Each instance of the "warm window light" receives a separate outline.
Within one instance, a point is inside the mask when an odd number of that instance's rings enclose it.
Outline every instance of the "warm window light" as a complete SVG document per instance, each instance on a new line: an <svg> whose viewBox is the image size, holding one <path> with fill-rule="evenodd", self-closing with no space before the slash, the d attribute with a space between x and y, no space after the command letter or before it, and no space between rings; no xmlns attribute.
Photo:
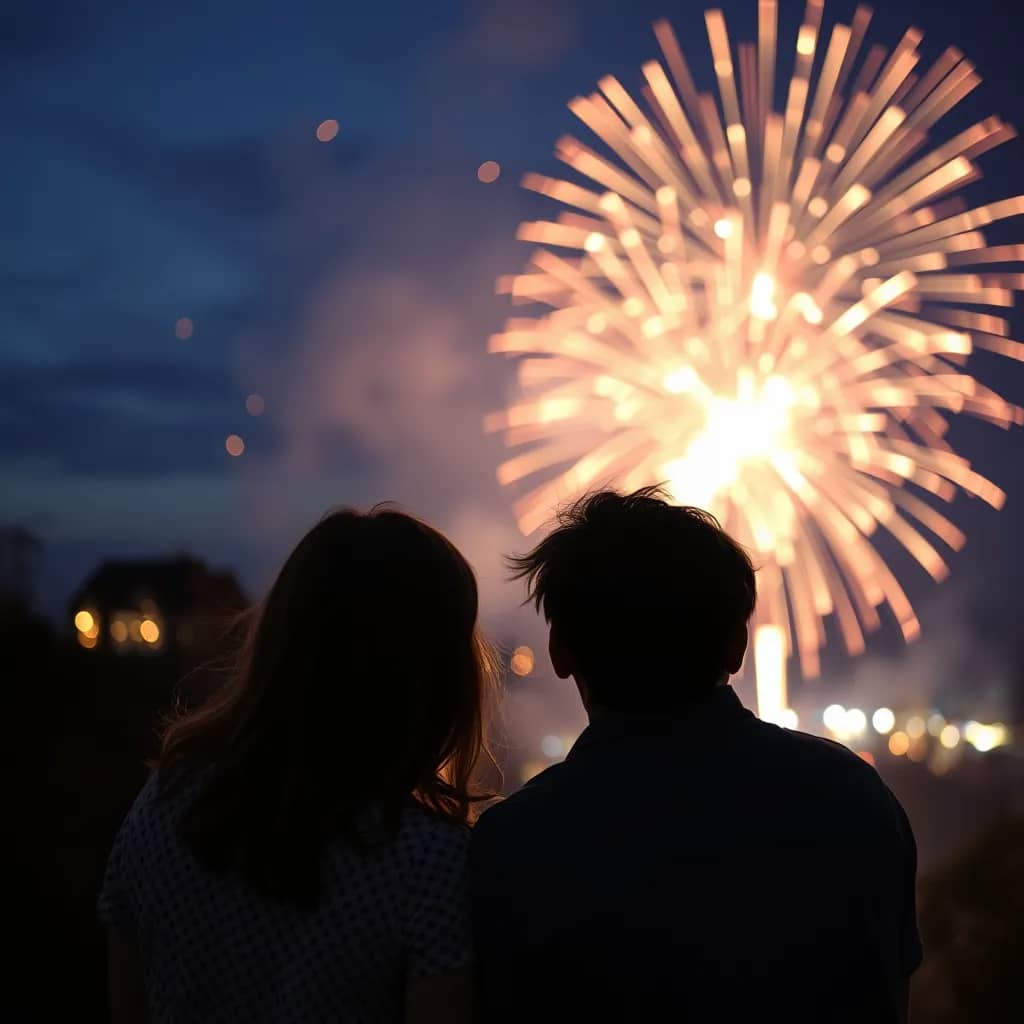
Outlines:
<svg viewBox="0 0 1024 1024"><path fill-rule="evenodd" d="M510 666L513 672L519 676L526 676L530 674L534 667L534 654L531 648L527 646L519 646L513 652L510 661Z"/></svg>
<svg viewBox="0 0 1024 1024"><path fill-rule="evenodd" d="M245 444L242 438L236 434L230 434L225 441L225 447L228 454L234 457L241 456L245 449Z"/></svg>
<svg viewBox="0 0 1024 1024"><path fill-rule="evenodd" d="M175 324L175 335L180 340L187 340L192 337L194 330L194 322L188 317L180 317Z"/></svg>
<svg viewBox="0 0 1024 1024"><path fill-rule="evenodd" d="M153 644L157 643L160 637L160 630L158 624L154 621L150 619L142 620L140 627L140 634L142 639L149 644Z"/></svg>
<svg viewBox="0 0 1024 1024"><path fill-rule="evenodd" d="M484 162L478 167L477 174L478 180L483 183L491 183L497 180L501 170L500 165L495 161L489 160Z"/></svg>
<svg viewBox="0 0 1024 1024"><path fill-rule="evenodd" d="M326 143L331 141L336 138L339 132L339 122L335 119L326 119L317 126L316 133L317 140L322 143Z"/></svg>

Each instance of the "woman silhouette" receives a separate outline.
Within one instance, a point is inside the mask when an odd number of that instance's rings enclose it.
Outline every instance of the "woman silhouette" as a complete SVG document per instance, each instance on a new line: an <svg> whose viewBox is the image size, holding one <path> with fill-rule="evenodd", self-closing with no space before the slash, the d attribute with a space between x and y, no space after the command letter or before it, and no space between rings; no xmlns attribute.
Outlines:
<svg viewBox="0 0 1024 1024"><path fill-rule="evenodd" d="M236 669L223 689L198 710L176 716L165 731L157 767L117 834L100 899L101 918L108 927L113 1020L260 1020L468 1021L472 952L465 879L468 827L476 802L486 797L473 783L485 748L485 713L494 677L490 655L477 630L478 593L471 568L447 538L411 516L380 506L365 514L347 510L330 513L303 538L284 566L264 602L252 614Z"/></svg>

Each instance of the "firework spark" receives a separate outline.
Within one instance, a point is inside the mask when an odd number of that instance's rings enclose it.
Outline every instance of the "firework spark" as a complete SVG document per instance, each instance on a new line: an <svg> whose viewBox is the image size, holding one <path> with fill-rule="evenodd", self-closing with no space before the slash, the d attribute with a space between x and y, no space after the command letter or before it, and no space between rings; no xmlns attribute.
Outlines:
<svg viewBox="0 0 1024 1024"><path fill-rule="evenodd" d="M759 0L758 42L731 46L721 11L705 12L719 95L699 94L673 30L664 20L654 26L663 59L644 64L643 105L612 76L568 106L605 147L598 151L568 136L559 141L556 154L588 184L528 174L524 185L568 207L554 220L522 224L518 237L541 245L527 272L498 282L516 301L550 307L543 316L510 320L490 350L519 357L520 398L484 423L517 450L497 471L504 485L533 479L515 505L520 529L529 534L562 502L604 481L629 489L666 480L675 500L707 507L752 551L761 567L754 642L760 656L758 687L762 715L777 718L786 704L781 660L795 651L806 676L816 675L827 616L833 615L849 653L859 653L887 603L907 640L919 633L918 621L903 589L872 541L882 526L938 581L948 572L936 541L954 550L964 543L964 534L934 505L965 491L999 508L1005 497L944 440L951 414L969 413L1005 427L1024 421L1023 413L963 370L973 348L1024 360L1024 344L1009 339L1005 315L1024 274L997 272L1000 264L1024 262L1024 245L988 246L981 230L992 222L1024 212L1024 195L971 209L952 193L978 176L975 159L1016 133L994 116L927 151L929 129L981 81L972 65L955 48L920 70L920 31L910 28L891 53L863 44L871 13L864 7L823 37L821 0L810 0L796 40L793 73L779 114L775 102L777 3Z"/></svg>

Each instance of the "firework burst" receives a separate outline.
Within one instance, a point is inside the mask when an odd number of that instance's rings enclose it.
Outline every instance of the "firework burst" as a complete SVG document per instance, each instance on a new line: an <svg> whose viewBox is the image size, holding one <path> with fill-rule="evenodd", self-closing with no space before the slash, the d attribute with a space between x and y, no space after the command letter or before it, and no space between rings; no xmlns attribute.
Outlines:
<svg viewBox="0 0 1024 1024"><path fill-rule="evenodd" d="M917 48L922 34L911 27L891 52L864 43L871 12L859 7L850 23L821 33L823 3L810 0L796 39L793 74L775 111L777 4L760 0L757 42L732 47L721 11L704 13L719 95L698 93L675 34L666 21L654 25L663 58L643 65L643 103L610 76L568 106L602 144L597 150L567 136L556 153L586 184L529 174L523 184L565 206L555 220L522 224L519 237L539 244L527 272L498 282L516 301L549 307L541 316L510 320L490 350L519 357L520 397L484 423L517 450L498 468L499 481L522 488L515 509L524 534L539 528L557 504L606 481L627 489L665 481L676 501L708 507L753 553L760 567L754 650L761 714L778 719L785 710L784 658L795 651L806 676L816 675L827 615L834 617L848 651L859 653L887 603L908 640L920 629L911 603L872 541L881 526L938 581L948 572L940 547L958 549L965 536L937 506L963 491L999 508L1005 497L944 439L951 414L968 413L1004 426L1024 422L1021 412L963 370L973 348L1024 359L1024 345L1008 338L1007 310L1024 274L1000 272L1000 264L1024 262L1024 246L988 246L981 229L995 221L1024 212L1024 195L970 209L954 192L978 176L975 159L1015 133L995 116L928 150L929 129L981 81L972 65L954 48L923 70Z"/></svg>

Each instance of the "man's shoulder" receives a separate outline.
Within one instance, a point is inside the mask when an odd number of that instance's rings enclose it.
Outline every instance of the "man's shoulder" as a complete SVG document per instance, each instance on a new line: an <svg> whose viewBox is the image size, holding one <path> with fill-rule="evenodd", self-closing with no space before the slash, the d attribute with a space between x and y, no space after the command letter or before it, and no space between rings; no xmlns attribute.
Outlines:
<svg viewBox="0 0 1024 1024"><path fill-rule="evenodd" d="M542 818L559 805L561 792L569 781L568 765L563 762L550 766L529 780L518 790L488 808L480 817L474 829L474 840L500 839L508 833L518 833L525 823Z"/></svg>
<svg viewBox="0 0 1024 1024"><path fill-rule="evenodd" d="M812 734L755 721L753 727L756 731L758 744L765 759L774 760L784 765L790 765L800 772L813 771L843 776L854 784L859 780L866 787L882 786L881 780L871 763L849 747L836 741Z"/></svg>

